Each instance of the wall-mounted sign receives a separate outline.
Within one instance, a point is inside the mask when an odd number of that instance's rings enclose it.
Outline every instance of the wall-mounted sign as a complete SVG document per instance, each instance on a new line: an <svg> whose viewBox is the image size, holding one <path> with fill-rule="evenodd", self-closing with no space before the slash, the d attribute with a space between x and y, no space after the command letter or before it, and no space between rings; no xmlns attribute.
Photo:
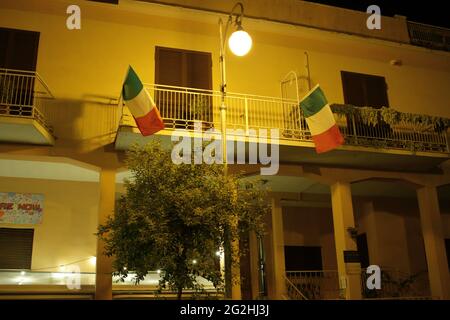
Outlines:
<svg viewBox="0 0 450 320"><path fill-rule="evenodd" d="M8 192L10 193L0 192L0 223L19 224L38 224L42 222L44 203L44 194L18 193Z"/></svg>

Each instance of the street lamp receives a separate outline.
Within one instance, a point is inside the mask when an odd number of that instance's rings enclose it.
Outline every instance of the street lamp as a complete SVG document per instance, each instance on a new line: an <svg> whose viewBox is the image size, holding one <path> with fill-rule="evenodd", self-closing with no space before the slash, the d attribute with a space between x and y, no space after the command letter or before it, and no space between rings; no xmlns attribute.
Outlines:
<svg viewBox="0 0 450 320"><path fill-rule="evenodd" d="M242 19L244 15L244 9L242 3L238 2L233 7L229 15L225 26L225 30L222 29L224 24L221 18L219 18L220 49L221 88L220 86L221 95L220 118L222 138L222 157L225 167L225 172L227 172L227 156L226 133L226 106L225 102L227 81L226 83L225 56L225 43L229 26L234 24L237 30L233 32L229 38L228 43L230 49L232 53L238 56L244 56L249 52L252 46L252 40L250 36L242 27ZM240 9L240 13L234 13L238 7Z"/></svg>
<svg viewBox="0 0 450 320"><path fill-rule="evenodd" d="M238 2L233 7L229 15L224 29L224 24L221 18L219 18L220 50L221 88L220 86L221 95L220 118L222 138L222 160L224 164L224 174L227 175L227 149L226 126L226 110L227 108L225 103L227 82L226 81L225 56L225 43L229 26L234 24L236 30L231 35L229 39L228 44L232 53L238 56L244 56L250 51L252 44L252 40L248 33L243 30L242 25L242 19L244 15L244 9L242 3ZM233 267L231 261L232 251L239 251L239 241L233 241L230 243L225 242L224 247L225 257L225 293L228 298L240 297L240 292L237 293L232 284L232 277L233 269L237 269L237 273L239 268ZM240 13L235 13L235 9L240 9ZM233 222L237 225L237 221Z"/></svg>

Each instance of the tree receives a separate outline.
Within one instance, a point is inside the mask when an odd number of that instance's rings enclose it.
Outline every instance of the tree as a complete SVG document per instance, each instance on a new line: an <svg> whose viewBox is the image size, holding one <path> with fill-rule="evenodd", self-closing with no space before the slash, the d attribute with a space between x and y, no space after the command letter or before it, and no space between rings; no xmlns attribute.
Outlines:
<svg viewBox="0 0 450 320"><path fill-rule="evenodd" d="M223 285L222 273L219 267L219 258L216 253L221 248L226 247L226 242L238 239L239 235L252 230L261 235L264 227L263 220L269 208L266 202L265 192L259 182L245 182L237 175L224 175L223 165L191 164L183 164L177 165L172 162L170 152L162 149L159 143L154 142L142 147L134 146L128 151L126 163L134 178L125 182L126 192L118 201L116 213L110 216L105 225L99 226L98 235L105 243L105 255L114 257L114 274L123 281L131 270L136 273L135 282L139 283L152 270L162 269L159 289L167 287L176 291L179 300L184 289L200 289L196 276L201 276L212 282L217 289L221 289ZM230 261L236 261L240 257L233 253Z"/></svg>

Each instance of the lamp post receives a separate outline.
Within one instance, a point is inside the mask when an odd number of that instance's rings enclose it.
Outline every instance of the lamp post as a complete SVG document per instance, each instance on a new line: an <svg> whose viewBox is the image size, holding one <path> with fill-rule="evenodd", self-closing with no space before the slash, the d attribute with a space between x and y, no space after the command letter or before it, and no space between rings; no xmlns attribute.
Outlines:
<svg viewBox="0 0 450 320"><path fill-rule="evenodd" d="M228 44L232 53L238 56L244 56L249 52L252 46L252 40L248 33L242 29L242 19L244 15L244 9L242 3L238 2L233 7L229 15L224 29L224 24L221 18L219 18L220 49L220 57L221 83L220 89L221 93L220 119L222 138L222 157L225 167L225 173L227 169L227 156L226 133L226 112L227 108L225 103L227 82L226 78L225 43L226 42L228 29L230 25L235 24L236 29L229 38ZM236 14L235 12L238 7L240 9L240 13Z"/></svg>
<svg viewBox="0 0 450 320"><path fill-rule="evenodd" d="M224 164L224 174L227 175L227 154L226 115L227 107L225 102L227 89L225 52L226 54L225 44L229 27L234 24L236 29L229 38L228 44L232 53L238 56L244 56L250 51L252 44L252 40L248 33L243 30L242 25L242 19L244 15L244 9L242 3L238 2L233 7L229 15L224 28L224 24L221 18L219 18L220 52L221 85L220 88L221 94L220 117L220 121L222 140L222 160ZM227 241L230 231L229 229L225 234L225 294L227 298L240 299L240 286L233 286L233 274L240 275L239 264L233 266L232 261L233 251L239 251L239 241ZM235 13L236 9L240 9L240 13ZM237 227L237 220L232 223Z"/></svg>

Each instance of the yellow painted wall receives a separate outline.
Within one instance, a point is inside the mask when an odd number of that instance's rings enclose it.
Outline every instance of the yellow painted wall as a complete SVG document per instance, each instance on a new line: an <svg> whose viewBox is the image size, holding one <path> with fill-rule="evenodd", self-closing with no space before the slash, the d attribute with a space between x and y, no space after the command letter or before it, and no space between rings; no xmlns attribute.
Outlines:
<svg viewBox="0 0 450 320"><path fill-rule="evenodd" d="M408 42L408 33L404 19L382 16L382 28L379 30L369 30L366 26L367 14L362 12L313 3L308 1L288 0L243 0L244 10L246 17L256 17L270 20L281 21L292 24L310 26L330 30L338 30L343 32L360 34L366 36L397 40L397 41ZM161 1L143 0L149 2L155 2L216 11L227 13L232 9L233 3L227 0L203 1L205 0L165 0Z"/></svg>
<svg viewBox="0 0 450 320"><path fill-rule="evenodd" d="M101 97L118 97L128 64L133 65L145 83L154 83L154 46L163 46L211 52L213 59L213 87L218 91L220 79L218 59L218 36L217 15L132 1L123 1L117 6L81 1L44 1L4 0L0 6L0 26L37 31L41 33L37 70L46 80L57 100L49 108L49 117L59 139L57 145L72 145L82 140L88 150L112 142L119 118L118 109L112 105L103 105L99 103L109 101ZM306 75L304 50L309 53L312 84L320 83L331 102L343 103L343 98L340 71L344 70L385 76L389 90L388 95L391 106L401 111L431 114L450 117L450 90L450 54L389 42L264 21L247 19L244 27L253 35L254 47L247 57L235 57L228 53L227 62L228 91L280 97L279 81L292 69L302 76ZM82 17L82 29L70 31L65 28L67 6L74 3L80 4ZM399 68L389 65L390 59L400 59L404 63ZM306 82L302 82L302 92L306 91Z"/></svg>
<svg viewBox="0 0 450 320"><path fill-rule="evenodd" d="M284 236L286 246L320 246L322 255L322 266L324 270L336 270L337 266L336 257L336 253L334 244L333 227L331 209L327 208L288 207L283 207L283 214Z"/></svg>
<svg viewBox="0 0 450 320"><path fill-rule="evenodd" d="M98 183L90 182L82 182L0 177L0 192L39 193L44 194L44 201L43 222L38 225L24 225L0 224L0 227L34 228L34 237L32 257L32 269L44 271L58 271L58 266L89 258L96 255L96 238L94 234L97 229L97 221L99 194ZM95 272L95 266L88 261L77 263L83 272Z"/></svg>
<svg viewBox="0 0 450 320"><path fill-rule="evenodd" d="M418 214L418 207L406 200L376 198L370 201L358 197L354 202L354 212L358 233L366 233L368 244L370 263L412 274L426 270L427 266L420 222ZM336 255L334 242L332 218L330 209L324 208L284 207L283 212L285 239L285 245L312 246L322 246L323 269L336 269ZM450 215L442 214L444 234L445 238L450 238Z"/></svg>
<svg viewBox="0 0 450 320"><path fill-rule="evenodd" d="M376 198L369 201L361 201L361 203L355 206L355 214L357 217L359 233L366 233L368 242L370 263L379 265L384 267L393 268L408 273L413 274L427 269L426 258L417 203L402 199Z"/></svg>

